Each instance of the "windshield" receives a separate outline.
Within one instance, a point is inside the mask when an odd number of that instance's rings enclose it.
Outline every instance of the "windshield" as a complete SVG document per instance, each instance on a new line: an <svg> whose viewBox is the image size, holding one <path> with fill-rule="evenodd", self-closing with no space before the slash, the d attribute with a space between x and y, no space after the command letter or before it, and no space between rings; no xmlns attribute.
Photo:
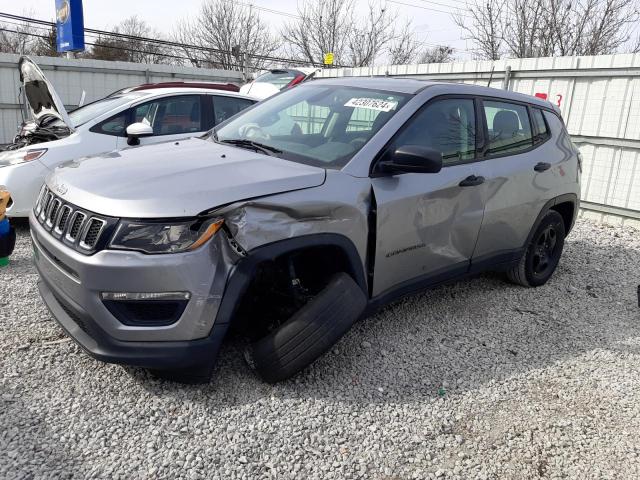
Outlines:
<svg viewBox="0 0 640 480"><path fill-rule="evenodd" d="M289 160L325 168L342 168L406 102L410 96L405 94L341 86L308 84L285 92L257 105L214 131L213 139L222 142L234 143L250 141L269 148L276 155Z"/></svg>
<svg viewBox="0 0 640 480"><path fill-rule="evenodd" d="M291 71L281 70L272 71L259 76L254 82L261 83L269 83L275 86L280 90L281 90L291 82L298 76L305 76L301 72L290 70Z"/></svg>
<svg viewBox="0 0 640 480"><path fill-rule="evenodd" d="M148 95L147 93L139 92L133 92L123 95L105 98L83 106L68 114L74 128L76 128L100 116L143 96ZM62 122L56 122L56 124L62 125Z"/></svg>

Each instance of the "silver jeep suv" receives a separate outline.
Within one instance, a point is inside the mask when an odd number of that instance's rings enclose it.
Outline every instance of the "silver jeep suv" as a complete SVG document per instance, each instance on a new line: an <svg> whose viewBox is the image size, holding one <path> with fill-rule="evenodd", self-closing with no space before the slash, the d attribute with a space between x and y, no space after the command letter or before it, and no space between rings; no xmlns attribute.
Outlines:
<svg viewBox="0 0 640 480"><path fill-rule="evenodd" d="M100 360L149 368L167 376L199 381L210 376L221 342L231 329L247 339L246 359L264 380L274 382L292 376L324 353L359 319L403 295L486 270L503 270L511 281L526 286L542 286L554 272L578 210L581 163L557 109L546 101L515 93L469 85L433 83L403 79L347 78L309 82L284 92L233 117L202 138L142 147L69 163L49 176L30 218L41 295L59 324L90 354Z"/></svg>

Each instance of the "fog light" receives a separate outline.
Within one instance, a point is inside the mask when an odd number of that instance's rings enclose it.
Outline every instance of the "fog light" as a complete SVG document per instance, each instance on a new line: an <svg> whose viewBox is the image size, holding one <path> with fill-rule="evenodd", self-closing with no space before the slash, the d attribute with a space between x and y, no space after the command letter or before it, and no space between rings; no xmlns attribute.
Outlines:
<svg viewBox="0 0 640 480"><path fill-rule="evenodd" d="M101 294L103 304L115 318L123 324L130 326L147 327L168 326L178 321L184 312L191 296L190 292L158 292L142 293L120 292L105 292Z"/></svg>
<svg viewBox="0 0 640 480"><path fill-rule="evenodd" d="M191 295L190 292L155 292L143 293L121 292L101 292L102 300L111 301L137 301L160 300L170 301L189 300Z"/></svg>

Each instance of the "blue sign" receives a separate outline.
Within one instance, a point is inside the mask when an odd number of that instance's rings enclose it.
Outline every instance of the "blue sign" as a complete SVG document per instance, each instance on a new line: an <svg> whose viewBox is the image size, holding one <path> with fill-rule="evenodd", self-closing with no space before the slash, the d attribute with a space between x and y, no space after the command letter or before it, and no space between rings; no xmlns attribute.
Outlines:
<svg viewBox="0 0 640 480"><path fill-rule="evenodd" d="M84 32L84 24L82 0L55 0L56 11L57 39L57 52L82 51L85 49Z"/></svg>

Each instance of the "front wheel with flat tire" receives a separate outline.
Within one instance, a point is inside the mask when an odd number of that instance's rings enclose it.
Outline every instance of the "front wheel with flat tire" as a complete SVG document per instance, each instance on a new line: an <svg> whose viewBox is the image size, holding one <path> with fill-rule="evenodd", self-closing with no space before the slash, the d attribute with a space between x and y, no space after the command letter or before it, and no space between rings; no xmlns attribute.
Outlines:
<svg viewBox="0 0 640 480"><path fill-rule="evenodd" d="M507 277L514 283L529 287L537 287L545 284L553 274L560 260L562 254L566 232L562 216L554 210L550 210L545 215L536 229L524 254L517 265L507 272Z"/></svg>
<svg viewBox="0 0 640 480"><path fill-rule="evenodd" d="M312 363L328 350L346 333L363 312L367 304L367 297L358 284L347 273L338 273L332 277L324 288L278 328L249 346L245 354L248 364L267 382L274 383L291 377Z"/></svg>

